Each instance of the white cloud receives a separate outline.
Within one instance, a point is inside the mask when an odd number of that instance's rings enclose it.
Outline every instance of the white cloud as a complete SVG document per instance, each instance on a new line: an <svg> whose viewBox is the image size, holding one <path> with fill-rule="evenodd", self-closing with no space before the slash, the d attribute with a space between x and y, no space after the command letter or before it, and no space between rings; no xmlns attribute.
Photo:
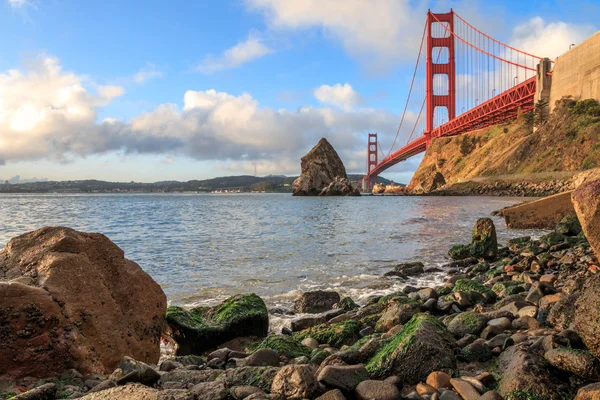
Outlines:
<svg viewBox="0 0 600 400"><path fill-rule="evenodd" d="M562 22L548 22L538 16L531 19L515 28L512 35L511 42L512 46L540 57L547 57L553 59L557 57L568 50L570 45L579 43L595 32L595 27L588 25L579 25Z"/></svg>
<svg viewBox="0 0 600 400"><path fill-rule="evenodd" d="M346 83L342 85L338 83L333 86L327 85L323 85L317 88L313 92L314 96L322 103L335 105L343 108L349 110L362 103L362 96L354 90L350 84Z"/></svg>
<svg viewBox="0 0 600 400"><path fill-rule="evenodd" d="M165 161L182 156L234 165L257 164L262 171L276 173L298 173L300 157L322 137L327 137L333 144L350 170L364 168L367 131L394 132L399 116L385 111L362 108L346 109L335 107L302 107L296 110L278 109L263 106L247 92L238 95L212 90L184 92L182 105L165 103L128 121L121 121L109 117L97 122L98 110L125 92L118 86L92 86L86 77L63 71L56 57L42 57L24 71L12 70L0 74L0 163L47 159L65 161L89 155L122 152L128 154L153 154L167 157Z"/></svg>
<svg viewBox="0 0 600 400"><path fill-rule="evenodd" d="M408 0L379 0L375 1L355 0L326 1L316 0L291 1L287 0L246 0L247 7L251 10L256 10L264 14L270 27L274 29L289 30L311 28L322 28L325 34L341 44L351 55L361 60L367 68L375 71L386 70L399 60L415 58L425 22L426 7L421 1L416 5Z"/></svg>
<svg viewBox="0 0 600 400"><path fill-rule="evenodd" d="M273 50L264 44L259 35L255 33L250 33L246 41L237 44L231 48L224 51L220 56L216 57L210 55L206 56L202 62L197 67L197 71L207 74L213 73L221 70L232 69L262 57L273 52Z"/></svg>
<svg viewBox="0 0 600 400"><path fill-rule="evenodd" d="M8 4L12 7L17 8L23 7L29 4L30 4L28 0L8 0Z"/></svg>
<svg viewBox="0 0 600 400"><path fill-rule="evenodd" d="M142 84L150 80L163 77L164 73L157 68L154 64L148 63L135 74L131 78L134 83L138 84Z"/></svg>

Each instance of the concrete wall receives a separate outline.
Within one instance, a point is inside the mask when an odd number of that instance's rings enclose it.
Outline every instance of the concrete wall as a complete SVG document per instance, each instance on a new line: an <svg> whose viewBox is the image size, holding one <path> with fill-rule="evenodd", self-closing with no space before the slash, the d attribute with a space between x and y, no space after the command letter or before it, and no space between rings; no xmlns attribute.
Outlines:
<svg viewBox="0 0 600 400"><path fill-rule="evenodd" d="M552 83L550 97L550 103L551 111L555 106L555 102L565 96L571 96L575 100L593 98L600 101L600 31L587 39L556 59L552 76Z"/></svg>

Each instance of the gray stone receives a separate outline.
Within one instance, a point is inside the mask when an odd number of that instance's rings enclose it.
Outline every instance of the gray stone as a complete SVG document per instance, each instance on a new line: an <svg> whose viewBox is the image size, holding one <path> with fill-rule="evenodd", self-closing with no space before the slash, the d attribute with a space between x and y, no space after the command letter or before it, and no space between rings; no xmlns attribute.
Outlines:
<svg viewBox="0 0 600 400"><path fill-rule="evenodd" d="M361 382L368 379L369 375L364 365L330 365L323 368L317 376L317 380L321 383L329 387L336 388L346 391L352 391Z"/></svg>
<svg viewBox="0 0 600 400"><path fill-rule="evenodd" d="M400 391L394 384L384 381L366 380L358 384L355 391L356 398L360 400L370 400L374 399L381 400L396 400L400 398Z"/></svg>

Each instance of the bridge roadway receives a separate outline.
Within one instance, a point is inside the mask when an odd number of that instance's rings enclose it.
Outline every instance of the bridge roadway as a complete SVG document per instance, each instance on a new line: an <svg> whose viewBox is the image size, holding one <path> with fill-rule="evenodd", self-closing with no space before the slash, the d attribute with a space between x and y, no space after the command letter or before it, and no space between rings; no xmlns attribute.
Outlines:
<svg viewBox="0 0 600 400"><path fill-rule="evenodd" d="M536 91L536 76L525 81L501 93L487 101L429 132L425 132L422 136L389 155L370 171L365 179L376 176L392 166L426 150L428 145L433 138L456 136L460 134L479 129L506 121L516 119L519 112L531 112L534 107L534 98Z"/></svg>

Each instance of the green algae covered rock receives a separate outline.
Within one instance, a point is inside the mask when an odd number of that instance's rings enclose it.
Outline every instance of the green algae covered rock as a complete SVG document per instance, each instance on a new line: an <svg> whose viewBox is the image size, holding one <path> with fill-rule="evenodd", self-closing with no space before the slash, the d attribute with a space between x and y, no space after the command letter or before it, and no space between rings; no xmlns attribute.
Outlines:
<svg viewBox="0 0 600 400"><path fill-rule="evenodd" d="M470 245L456 245L451 247L448 253L448 256L453 260L462 260L471 257L470 249Z"/></svg>
<svg viewBox="0 0 600 400"><path fill-rule="evenodd" d="M383 377L396 374L403 382L414 384L424 381L432 371L442 371L452 374L456 368L455 347L455 342L452 336L444 326L435 318L427 314L421 313L416 315L373 356L366 366L367 370L375 377Z"/></svg>
<svg viewBox="0 0 600 400"><path fill-rule="evenodd" d="M178 343L177 355L198 354L237 337L250 336L263 337L267 335L269 322L267 309L263 300L255 294L241 294L229 298L214 308L206 307L198 307L188 310L175 306L169 307L166 312L166 321L172 331L173 339Z"/></svg>
<svg viewBox="0 0 600 400"><path fill-rule="evenodd" d="M360 307L360 306L353 301L350 297L345 297L337 304L337 308L346 311L351 311Z"/></svg>
<svg viewBox="0 0 600 400"><path fill-rule="evenodd" d="M296 334L295 337L299 340L309 337L316 339L319 343L328 345L338 349L345 345L353 345L359 338L360 325L357 321L351 320L346 321L333 324L323 324L309 328Z"/></svg>
<svg viewBox="0 0 600 400"><path fill-rule="evenodd" d="M293 337L281 335L270 335L258 346L257 350L265 348L273 350L277 352L281 355L284 355L289 358L295 358L303 356L310 357L312 351Z"/></svg>
<svg viewBox="0 0 600 400"><path fill-rule="evenodd" d="M485 298L487 302L492 302L496 300L496 293L489 288L478 282L474 280L466 279L461 279L456 282L452 292L476 292L480 294Z"/></svg>
<svg viewBox="0 0 600 400"><path fill-rule="evenodd" d="M456 338L460 338L468 334L478 335L485 327L487 323L487 318L480 313L470 312L464 312L457 315L448 325L448 329Z"/></svg>

